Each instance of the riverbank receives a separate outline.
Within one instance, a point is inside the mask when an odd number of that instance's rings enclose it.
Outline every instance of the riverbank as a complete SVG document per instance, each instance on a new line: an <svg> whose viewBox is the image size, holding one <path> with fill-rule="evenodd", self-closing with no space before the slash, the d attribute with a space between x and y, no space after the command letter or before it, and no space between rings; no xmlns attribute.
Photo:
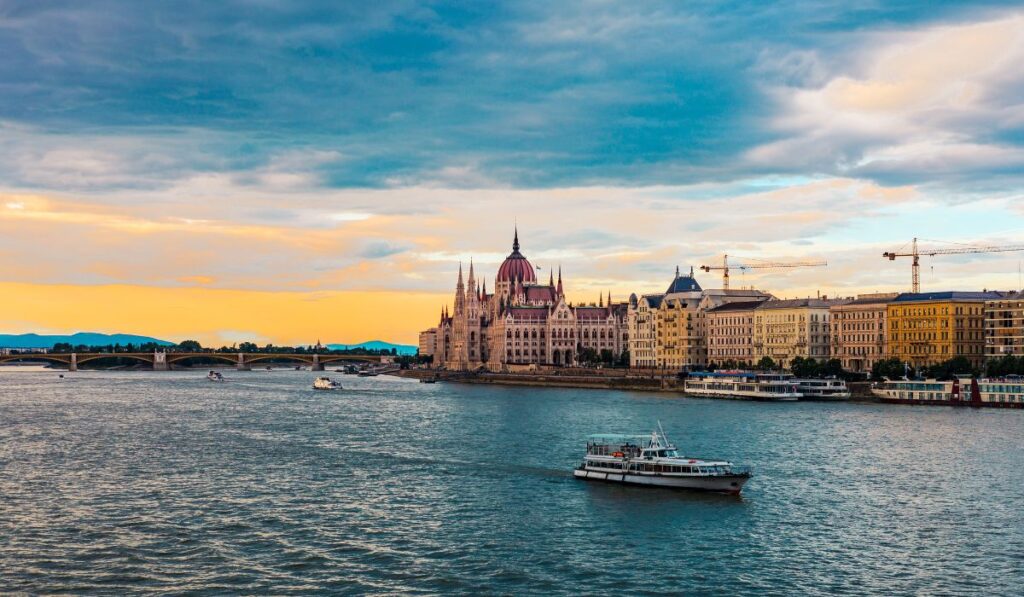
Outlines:
<svg viewBox="0 0 1024 597"><path fill-rule="evenodd" d="M452 372L420 369L399 370L393 374L402 377L418 379L435 379L439 381L462 383L518 386L605 389L662 392L683 392L683 381L674 375L630 375L626 373L611 374L607 372L597 373L586 373L581 371L567 370L537 373ZM870 384L866 382L849 383L853 401L877 401L870 391Z"/></svg>

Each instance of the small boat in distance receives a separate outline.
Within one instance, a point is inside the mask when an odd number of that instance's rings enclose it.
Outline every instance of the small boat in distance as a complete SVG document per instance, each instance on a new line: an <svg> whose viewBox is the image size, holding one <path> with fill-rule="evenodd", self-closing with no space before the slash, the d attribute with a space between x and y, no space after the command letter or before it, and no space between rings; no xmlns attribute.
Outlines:
<svg viewBox="0 0 1024 597"><path fill-rule="evenodd" d="M680 454L675 446L670 443L662 432L653 431L648 435L598 434L588 436L584 460L573 473L577 478L621 483L707 491L738 495L753 473L749 467L735 465L729 461L687 457Z"/></svg>
<svg viewBox="0 0 1024 597"><path fill-rule="evenodd" d="M379 375L377 372L370 370L363 370L365 371L360 371L358 374L359 377L375 377Z"/></svg>
<svg viewBox="0 0 1024 597"><path fill-rule="evenodd" d="M796 379L798 391L802 394L801 400L835 401L842 400L846 400L851 397L851 393L844 380L833 378L810 378L806 379Z"/></svg>
<svg viewBox="0 0 1024 597"><path fill-rule="evenodd" d="M328 377L322 376L316 378L311 387L315 390L338 390L343 389L340 383L332 380Z"/></svg>
<svg viewBox="0 0 1024 597"><path fill-rule="evenodd" d="M221 382L226 381L222 374L216 371L210 370L207 376L208 381Z"/></svg>
<svg viewBox="0 0 1024 597"><path fill-rule="evenodd" d="M721 371L717 372L691 372L684 382L684 393L694 396L769 401L795 401L803 397L792 375L787 373L758 373L742 371Z"/></svg>

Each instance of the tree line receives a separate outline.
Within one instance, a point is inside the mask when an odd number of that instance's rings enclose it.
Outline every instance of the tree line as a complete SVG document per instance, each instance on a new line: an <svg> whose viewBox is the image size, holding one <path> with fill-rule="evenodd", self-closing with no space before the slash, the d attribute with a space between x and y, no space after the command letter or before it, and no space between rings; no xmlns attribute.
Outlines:
<svg viewBox="0 0 1024 597"><path fill-rule="evenodd" d="M136 344L76 345L69 343L55 343L50 351L58 353L126 353L164 351L170 352L213 353L235 353L284 354L344 354L374 356L397 356L397 349L368 349L364 348L332 349L301 346L277 346L270 344L260 346L252 342L241 342L236 345L211 348L203 347L197 340L185 340L175 345L164 345L152 342Z"/></svg>

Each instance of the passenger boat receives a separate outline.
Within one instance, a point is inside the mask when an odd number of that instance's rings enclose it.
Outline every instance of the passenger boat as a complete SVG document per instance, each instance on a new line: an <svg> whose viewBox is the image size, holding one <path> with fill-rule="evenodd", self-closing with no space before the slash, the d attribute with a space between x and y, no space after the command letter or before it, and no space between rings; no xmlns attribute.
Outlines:
<svg viewBox="0 0 1024 597"><path fill-rule="evenodd" d="M668 441L663 431L645 435L599 434L588 436L584 460L574 472L576 478L640 485L708 491L738 495L752 474L750 468L737 466L728 461L686 457L679 454L677 448Z"/></svg>
<svg viewBox="0 0 1024 597"><path fill-rule="evenodd" d="M378 373L373 371L367 370L363 371L360 371L358 374L359 377L375 377L379 375Z"/></svg>
<svg viewBox="0 0 1024 597"><path fill-rule="evenodd" d="M771 401L795 401L802 397L796 382L791 374L781 373L758 373L738 371L728 371L724 372L691 372L684 382L684 393L695 396L754 400Z"/></svg>
<svg viewBox="0 0 1024 597"><path fill-rule="evenodd" d="M801 400L814 400L823 401L846 400L851 397L851 393L844 380L833 378L810 378L806 379L796 379L798 391L802 394Z"/></svg>
<svg viewBox="0 0 1024 597"><path fill-rule="evenodd" d="M994 378L973 379L967 376L961 376L948 381L940 381L935 379L917 380L899 380L876 383L872 388L873 394L883 402L909 404L1010 408L1024 408L1024 378L1017 376Z"/></svg>
<svg viewBox="0 0 1024 597"><path fill-rule="evenodd" d="M221 382L225 381L225 379L221 373L214 371L210 371L207 376L208 381Z"/></svg>
<svg viewBox="0 0 1024 597"><path fill-rule="evenodd" d="M312 388L315 390L338 390L343 389L341 383L332 380L328 377L322 375L314 380Z"/></svg>

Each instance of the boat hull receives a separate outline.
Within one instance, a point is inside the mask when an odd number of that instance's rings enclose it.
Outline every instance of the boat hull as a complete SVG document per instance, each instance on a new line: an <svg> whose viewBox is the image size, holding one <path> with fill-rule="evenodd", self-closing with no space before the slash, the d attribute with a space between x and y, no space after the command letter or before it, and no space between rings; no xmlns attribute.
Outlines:
<svg viewBox="0 0 1024 597"><path fill-rule="evenodd" d="M581 469L576 469L573 474L576 478L627 484L715 492L739 495L743 486L749 479L749 475L691 476L648 475L610 473Z"/></svg>
<svg viewBox="0 0 1024 597"><path fill-rule="evenodd" d="M801 399L803 395L799 393L773 394L754 392L735 391L733 392L711 391L688 388L684 388L684 394L692 397L741 400L766 401L772 402L777 401L797 401Z"/></svg>

